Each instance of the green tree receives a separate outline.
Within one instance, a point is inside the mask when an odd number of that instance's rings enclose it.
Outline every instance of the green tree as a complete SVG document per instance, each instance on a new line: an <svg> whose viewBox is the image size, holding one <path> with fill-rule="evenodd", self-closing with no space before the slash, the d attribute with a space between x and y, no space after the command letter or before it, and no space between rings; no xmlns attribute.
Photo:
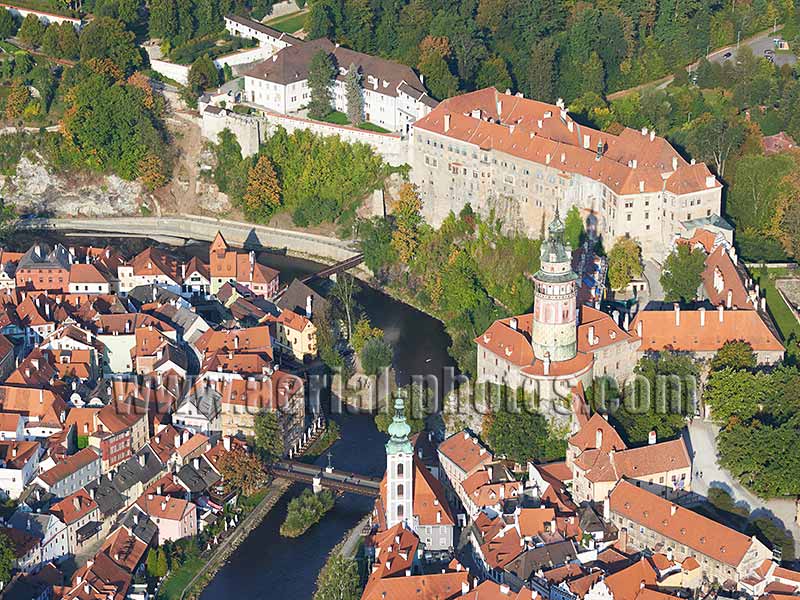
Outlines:
<svg viewBox="0 0 800 600"><path fill-rule="evenodd" d="M12 572L16 562L16 558L13 544L9 538L5 533L0 533L0 583L6 584L10 581Z"/></svg>
<svg viewBox="0 0 800 600"><path fill-rule="evenodd" d="M356 127L361 124L363 120L363 92L361 86L361 81L357 66L352 62L349 67L345 80L345 91L347 103L347 113L349 122Z"/></svg>
<svg viewBox="0 0 800 600"><path fill-rule="evenodd" d="M333 109L333 96L332 87L335 75L335 70L330 55L323 50L319 50L312 57L309 67L308 83L310 95L308 110L309 117L313 119L321 119L328 115Z"/></svg>
<svg viewBox="0 0 800 600"><path fill-rule="evenodd" d="M717 352L711 363L711 370L731 369L736 370L751 370L755 368L757 363L755 355L750 344L745 341L727 341L723 345Z"/></svg>
<svg viewBox="0 0 800 600"><path fill-rule="evenodd" d="M580 245L584 235L584 225L578 207L574 205L569 210L566 215L564 224L565 228L565 238L573 250L576 250Z"/></svg>
<svg viewBox="0 0 800 600"><path fill-rule="evenodd" d="M148 573L153 578L160 578L165 576L168 570L166 554L162 548L151 548L148 553L146 564Z"/></svg>
<svg viewBox="0 0 800 600"><path fill-rule="evenodd" d="M247 183L251 162L242 157L241 148L234 134L227 127L218 136L219 143L214 148L216 160L216 167L214 171L214 181L220 191L227 194L235 201L240 201L246 192Z"/></svg>
<svg viewBox="0 0 800 600"><path fill-rule="evenodd" d="M611 287L615 290L620 290L625 288L633 279L641 276L643 272L643 268L641 258L641 249L637 242L631 238L627 237L620 237L611 249L608 256L608 276Z"/></svg>
<svg viewBox="0 0 800 600"><path fill-rule="evenodd" d="M151 38L173 41L176 35L178 23L177 16L177 10L175 0L151 0L149 4L149 34Z"/></svg>
<svg viewBox="0 0 800 600"><path fill-rule="evenodd" d="M332 37L334 26L330 12L326 2L319 0L312 3L306 20L305 29L307 33L307 39L311 40L315 39Z"/></svg>
<svg viewBox="0 0 800 600"><path fill-rule="evenodd" d="M687 244L680 244L665 260L660 278L660 282L664 290L666 301L681 301L688 302L694 300L697 296L699 287L702 281L702 274L705 268L705 253L698 249L693 249Z"/></svg>
<svg viewBox="0 0 800 600"><path fill-rule="evenodd" d="M687 147L691 154L697 159L714 165L718 176L723 177L725 173L725 166L729 156L741 147L745 137L745 129L740 119L729 115L722 116L706 112L692 121L688 128L687 135Z"/></svg>
<svg viewBox="0 0 800 600"><path fill-rule="evenodd" d="M5 39L17 34L17 22L7 9L0 9L0 38Z"/></svg>
<svg viewBox="0 0 800 600"><path fill-rule="evenodd" d="M21 81L17 80L13 84L6 99L5 108L5 114L7 119L12 120L17 119L22 116L24 110L30 99L30 93L26 85Z"/></svg>
<svg viewBox="0 0 800 600"><path fill-rule="evenodd" d="M85 27L80 36L80 61L87 61L94 59L108 59L124 73L129 74L143 63L140 49L136 46L134 33L127 30L120 21L107 17L100 17L94 19Z"/></svg>
<svg viewBox="0 0 800 600"><path fill-rule="evenodd" d="M372 326L367 316L362 316L356 323L350 338L351 346L356 353L360 353L368 340L375 338L383 338L383 331L379 328Z"/></svg>
<svg viewBox="0 0 800 600"><path fill-rule="evenodd" d="M376 273L389 266L397 260L397 254L392 244L393 229L389 220L381 217L376 217L360 224L359 233L361 250L364 254L365 262L370 270Z"/></svg>
<svg viewBox="0 0 800 600"><path fill-rule="evenodd" d="M271 461L279 458L283 456L285 450L283 436L283 431L277 411L262 411L255 416L254 422L255 442L256 446L260 451L264 459Z"/></svg>
<svg viewBox="0 0 800 600"><path fill-rule="evenodd" d="M26 16L22 23L17 35L21 42L27 46L33 48L40 46L47 27L37 16L31 13Z"/></svg>
<svg viewBox="0 0 800 600"><path fill-rule="evenodd" d="M209 56L205 54L194 61L189 71L188 78L188 85L194 95L200 95L204 90L215 87L219 84L220 78L219 71Z"/></svg>
<svg viewBox="0 0 800 600"><path fill-rule="evenodd" d="M391 345L382 338L372 338L365 343L360 355L361 362L364 372L368 375L375 375L379 374L381 370L392 365L393 351Z"/></svg>
<svg viewBox="0 0 800 600"><path fill-rule="evenodd" d="M401 186L393 212L396 226L392 238L392 246L402 262L409 263L414 256L419 243L419 230L423 220L421 214L422 203L415 185L408 183Z"/></svg>
<svg viewBox="0 0 800 600"><path fill-rule="evenodd" d="M507 68L505 60L499 56L495 56L484 61L478 71L476 82L476 88L494 87L501 91L512 88L513 83Z"/></svg>
<svg viewBox="0 0 800 600"><path fill-rule="evenodd" d="M725 425L733 417L749 420L753 418L757 413L765 395L765 385L769 380L761 374L747 371L735 370L727 368L712 372L704 390L704 401L709 408L714 419L718 424Z"/></svg>
<svg viewBox="0 0 800 600"><path fill-rule="evenodd" d="M361 588L358 563L354 560L345 557L338 553L334 553L323 568L317 580L317 588L314 594L314 600L359 600L361 596Z"/></svg>
<svg viewBox="0 0 800 600"><path fill-rule="evenodd" d="M444 57L431 49L424 54L419 63L418 68L421 74L425 77L426 85L433 96L438 99L443 100L455 95L458 90L458 80L452 73Z"/></svg>
<svg viewBox="0 0 800 600"><path fill-rule="evenodd" d="M566 450L566 442L552 437L546 418L535 407L532 399L526 399L521 393L515 399L508 398L501 408L492 412L487 430L487 436L489 444L497 454L505 456L521 464L534 460L547 461L563 457Z"/></svg>
<svg viewBox="0 0 800 600"><path fill-rule="evenodd" d="M270 160L266 155L260 155L255 165L249 170L247 182L247 190L243 197L243 208L248 219L265 224L281 205L281 190L276 173Z"/></svg>

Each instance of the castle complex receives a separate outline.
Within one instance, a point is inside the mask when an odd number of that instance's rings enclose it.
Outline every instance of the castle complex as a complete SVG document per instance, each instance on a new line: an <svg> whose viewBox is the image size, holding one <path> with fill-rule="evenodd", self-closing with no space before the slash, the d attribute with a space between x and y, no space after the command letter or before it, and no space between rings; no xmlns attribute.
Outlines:
<svg viewBox="0 0 800 600"><path fill-rule="evenodd" d="M487 88L445 100L413 125L409 149L412 180L418 187L424 203L423 212L426 220L437 228L451 211L457 213L468 203L484 217L493 210L508 228L538 239L559 205L563 211L577 205L585 222L609 245L618 237L628 235L641 243L645 257L665 257L677 235L691 235L692 222L701 219L720 221L722 185L704 164L687 163L665 139L646 129L639 131L625 128L617 134L593 129L576 122L567 112L562 101L552 105Z"/></svg>

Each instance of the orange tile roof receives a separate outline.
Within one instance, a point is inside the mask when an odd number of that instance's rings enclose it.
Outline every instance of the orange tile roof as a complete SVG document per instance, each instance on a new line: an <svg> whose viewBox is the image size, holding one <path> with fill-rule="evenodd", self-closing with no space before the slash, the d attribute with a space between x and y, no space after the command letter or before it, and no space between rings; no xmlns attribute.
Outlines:
<svg viewBox="0 0 800 600"><path fill-rule="evenodd" d="M0 415L0 431L7 432L16 432L21 417L19 414L13 413L2 412Z"/></svg>
<svg viewBox="0 0 800 600"><path fill-rule="evenodd" d="M763 321L757 311L749 310L729 310L705 311L704 325L700 325L703 308L696 310L680 309L680 325L676 326L676 318L675 311L644 310L639 312L632 323L631 330L638 332L638 324L642 323L642 351L663 351L667 349L692 352L711 352L719 350L726 342L741 340L750 344L754 351L769 351L782 352L785 348Z"/></svg>
<svg viewBox="0 0 800 600"><path fill-rule="evenodd" d="M623 450L627 448L624 442L617 432L609 422L598 413L594 413L587 423L576 433L568 439L568 443L581 451L585 451L591 449L595 449L607 454L610 450ZM599 436L601 444L598 449L597 440Z"/></svg>
<svg viewBox="0 0 800 600"><path fill-rule="evenodd" d="M624 480L619 482L610 495L611 511L638 524L665 536L697 552L734 567L738 566L751 544L751 538L688 509L675 504Z"/></svg>
<svg viewBox="0 0 800 600"><path fill-rule="evenodd" d="M620 342L632 342L635 338L616 324L612 316L585 304L580 310L580 323L577 330L578 352L592 352ZM589 332L593 333L593 344L589 338Z"/></svg>
<svg viewBox="0 0 800 600"><path fill-rule="evenodd" d="M93 448L87 447L70 456L50 469L39 475L40 479L51 486L64 479L68 476L75 473L84 467L95 461L99 460L99 455Z"/></svg>
<svg viewBox="0 0 800 600"><path fill-rule="evenodd" d="M428 115L415 123L413 128L443 135L477 146L482 150L494 150L540 164L547 164L564 172L580 174L603 184L621 195L667 190L680 194L700 191L721 186L704 164L689 165L663 137L654 137L626 128L618 135L598 131L576 123L566 112L560 115L558 106L497 92L496 88L487 88L444 100ZM597 158L598 142L603 146L602 157ZM583 146L587 136L589 143L588 149ZM445 131L445 120L450 128Z"/></svg>
<svg viewBox="0 0 800 600"><path fill-rule="evenodd" d="M22 469L25 464L38 453L40 446L38 442L34 441L2 441L0 444L0 460L7 466L4 468L18 469Z"/></svg>
<svg viewBox="0 0 800 600"><path fill-rule="evenodd" d="M96 421L98 425L102 425L105 431L112 433L119 433L132 427L139 420L147 417L146 412L142 410L134 403L126 399L123 400L113 400L99 411L96 416Z"/></svg>
<svg viewBox="0 0 800 600"><path fill-rule="evenodd" d="M460 572L437 573L426 575L414 575L406 577L392 577L371 579L366 586L360 600L387 600L391 599L414 600L449 600L461 596L462 586L469 583L469 573L462 571Z"/></svg>
<svg viewBox="0 0 800 600"><path fill-rule="evenodd" d="M520 533L523 537L532 537L546 533L553 533L550 527L555 520L555 511L551 508L522 508L518 516L518 522Z"/></svg>
<svg viewBox="0 0 800 600"><path fill-rule="evenodd" d="M75 522L87 515L93 511L98 509L98 505L86 490L82 488L76 492L66 497L52 506L50 511L65 523L70 524Z"/></svg>
<svg viewBox="0 0 800 600"><path fill-rule="evenodd" d="M176 282L179 280L179 271L178 262L176 258L170 254L154 247L148 247L136 256L131 262L134 275L141 276L165 276Z"/></svg>
<svg viewBox="0 0 800 600"><path fill-rule="evenodd" d="M147 545L129 532L124 527L120 527L108 537L101 547L100 552L104 553L116 563L116 564L130 573L134 572L141 561L147 549Z"/></svg>
<svg viewBox="0 0 800 600"><path fill-rule="evenodd" d="M422 463L416 454L414 456L414 466L413 505L414 515L418 517L419 525L455 525L455 519L448 502L442 485Z"/></svg>
<svg viewBox="0 0 800 600"><path fill-rule="evenodd" d="M222 351L263 352L271 354L272 350L269 330L268 326L255 327L220 331L209 329L200 336L195 343L195 347L203 353Z"/></svg>
<svg viewBox="0 0 800 600"><path fill-rule="evenodd" d="M286 406L295 396L303 393L303 382L299 377L277 370L269 378L262 380L228 380L221 382L214 382L214 386L221 395L221 402L223 406L228 405L273 410L278 407Z"/></svg>
<svg viewBox="0 0 800 600"><path fill-rule="evenodd" d="M194 508L194 504L184 499L167 496L152 494L144 494L137 500L136 504L149 516L156 519L164 519L176 521L181 520L187 512Z"/></svg>
<svg viewBox="0 0 800 600"><path fill-rule="evenodd" d="M731 306L739 309L752 310L756 308L729 254L723 246L719 246L706 257L704 272L702 276L703 285L707 299L716 306L723 305L728 306L728 292L731 297Z"/></svg>
<svg viewBox="0 0 800 600"><path fill-rule="evenodd" d="M375 557L370 578L379 578L403 575L407 569L411 569L416 557L417 549L419 545L419 538L411 531L405 528L401 522L384 532L377 533L374 538L375 550Z"/></svg>
<svg viewBox="0 0 800 600"><path fill-rule="evenodd" d="M90 264L75 263L71 265L70 270L69 279L70 283L91 283L95 284L100 283L108 283L107 279L94 265Z"/></svg>
<svg viewBox="0 0 800 600"><path fill-rule="evenodd" d="M102 335L117 334L133 334L141 327L152 327L162 332L172 332L176 330L167 323L151 315L140 313L116 313L100 315L94 323L97 328L97 332Z"/></svg>
<svg viewBox="0 0 800 600"><path fill-rule="evenodd" d="M469 474L480 467L494 460L492 453L483 446L476 437L473 437L468 431L462 431L453 435L445 440L439 445L438 450L441 455L447 458L467 474Z"/></svg>
<svg viewBox="0 0 800 600"><path fill-rule="evenodd" d="M551 463L539 464L534 465L538 471L555 479L563 483L571 481L572 477L572 473L565 460Z"/></svg>
<svg viewBox="0 0 800 600"><path fill-rule="evenodd" d="M615 600L634 600L644 586L657 584L657 573L647 558L643 557L640 560L625 568L609 575L605 579L605 583L613 594Z"/></svg>

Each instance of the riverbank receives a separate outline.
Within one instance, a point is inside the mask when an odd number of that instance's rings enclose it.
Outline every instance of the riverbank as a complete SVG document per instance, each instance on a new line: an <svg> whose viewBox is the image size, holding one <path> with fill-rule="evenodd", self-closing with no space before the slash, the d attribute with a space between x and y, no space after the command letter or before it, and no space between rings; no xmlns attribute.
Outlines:
<svg viewBox="0 0 800 600"><path fill-rule="evenodd" d="M194 600L198 598L206 586L241 543L262 521L267 514L291 486L291 482L278 479L267 486L265 496L253 511L249 513L229 537L222 541L213 551L207 560L193 559L188 561L165 579L160 588L157 596L159 600Z"/></svg>

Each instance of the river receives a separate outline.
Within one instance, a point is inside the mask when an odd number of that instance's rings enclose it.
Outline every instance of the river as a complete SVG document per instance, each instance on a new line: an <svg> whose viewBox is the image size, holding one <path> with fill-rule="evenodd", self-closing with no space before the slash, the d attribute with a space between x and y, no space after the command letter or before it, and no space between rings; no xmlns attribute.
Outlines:
<svg viewBox="0 0 800 600"><path fill-rule="evenodd" d="M279 528L286 514L288 501L303 490L295 484L273 508L264 520L238 548L202 593L201 600L226 600L232 598L302 600L312 598L317 577L331 550L373 507L372 499L349 494L339 497L334 508L320 522L299 538L292 539L280 537ZM362 285L356 300L373 325L382 329L395 350L394 365L400 385L408 383L412 374L443 376L443 369L455 365L447 350L451 340L439 321L370 287ZM387 438L375 428L372 415L346 413L332 416L340 425L342 437L330 450L334 468L381 477L385 469L384 445ZM282 283L320 270L324 265L271 252L259 252L258 261L280 270ZM152 242L137 239L87 238L68 237L60 239L64 245L104 245L110 243L129 255L139 251ZM207 259L209 244L197 242L173 250L178 252ZM24 250L32 240L26 236L15 244ZM325 286L325 282L316 282L313 287ZM318 461L325 464L327 456Z"/></svg>

